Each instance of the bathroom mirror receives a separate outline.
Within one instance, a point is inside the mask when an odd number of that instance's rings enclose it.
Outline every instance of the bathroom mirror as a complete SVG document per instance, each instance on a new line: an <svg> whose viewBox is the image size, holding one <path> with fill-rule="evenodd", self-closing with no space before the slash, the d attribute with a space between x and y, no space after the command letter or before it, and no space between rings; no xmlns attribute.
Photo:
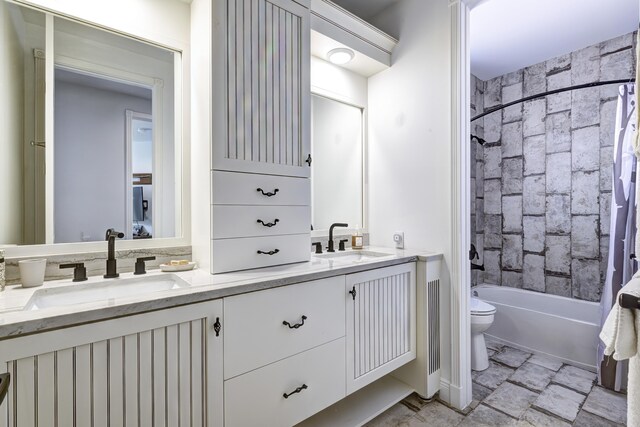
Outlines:
<svg viewBox="0 0 640 427"><path fill-rule="evenodd" d="M98 28L0 0L0 140L0 184L0 246L104 241L106 228L114 228L125 233L127 239L171 238L182 236L181 216L182 148L180 120L176 120L181 86L175 75L180 68L182 54Z"/></svg>
<svg viewBox="0 0 640 427"><path fill-rule="evenodd" d="M352 105L319 95L313 94L311 105L312 118L311 143L314 166L311 173L312 187L312 225L314 230L319 231L328 230L331 224L337 222L347 222L351 228L364 226L363 204L364 196L363 186L364 154L363 109Z"/></svg>

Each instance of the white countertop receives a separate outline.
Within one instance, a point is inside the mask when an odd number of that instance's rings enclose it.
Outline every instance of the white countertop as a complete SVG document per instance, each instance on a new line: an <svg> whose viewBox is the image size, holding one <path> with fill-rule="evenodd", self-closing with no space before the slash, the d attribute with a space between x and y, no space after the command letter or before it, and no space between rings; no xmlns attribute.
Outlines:
<svg viewBox="0 0 640 427"><path fill-rule="evenodd" d="M69 279L46 282L42 287L32 288L23 288L19 285L7 287L5 291L0 293L0 340L27 334L130 315L204 301L296 283L394 265L412 261L439 258L440 254L435 253L385 248L367 247L366 251L382 252L389 255L361 261L349 261L336 258L331 259L312 256L311 261L307 262L229 273L212 275L207 271L196 269L192 271L176 273L164 273L157 270L150 270L145 277L174 274L186 282L186 286L177 289L151 292L140 295L34 310L24 310L30 299L38 290L78 285ZM116 287L119 280L137 277L130 273L124 273L118 279L104 279L100 276L91 277L81 284L102 283L108 280Z"/></svg>

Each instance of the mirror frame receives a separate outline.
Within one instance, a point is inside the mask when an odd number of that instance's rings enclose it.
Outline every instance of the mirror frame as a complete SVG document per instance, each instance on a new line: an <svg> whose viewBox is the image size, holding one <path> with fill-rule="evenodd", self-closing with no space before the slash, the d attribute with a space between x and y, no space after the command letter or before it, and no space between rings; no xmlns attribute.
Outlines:
<svg viewBox="0 0 640 427"><path fill-rule="evenodd" d="M154 46L163 49L172 51L180 57L174 63L174 82L175 154L176 176L181 176L180 184L176 186L175 213L181 220L177 231L178 237L129 240L118 241L118 250L148 249L187 246L191 245L191 196L190 155L191 151L190 138L190 56L190 29L184 34L168 31L162 32L159 28L166 28L154 21L154 17L167 19L175 16L165 10L153 9L168 5L152 4L147 5L150 23L147 28L141 28L138 21L119 23L120 15L117 11L130 4L129 0L116 0L112 2L113 14L102 18L91 5L82 0L72 1L61 4L56 0L0 0L37 11L45 14L47 29L46 49L50 52L53 48L53 19L64 19ZM18 246L0 244L0 248L5 250L5 258L31 257L102 252L106 250L105 241L28 245ZM47 95L45 103L45 140L53 140L53 95ZM48 60L45 73L48 81L52 81L54 70L54 60ZM171 7L189 7L183 3L177 2ZM47 155L53 157L53 150L47 150ZM47 198L51 194L53 189L47 188ZM56 9L58 5L66 10Z"/></svg>
<svg viewBox="0 0 640 427"><path fill-rule="evenodd" d="M369 210L368 209L368 190L369 186L368 179L368 112L367 107L354 102L354 100L329 91L316 86L311 86L311 96L317 96L345 104L362 110L362 185L361 189L362 193L362 223L360 225L361 233L368 233ZM325 237L329 237L329 229L315 229L311 231L311 238ZM356 231L355 227L339 228L340 235L352 234ZM311 200L311 210L313 210L313 200ZM310 121L313 122L313 117Z"/></svg>

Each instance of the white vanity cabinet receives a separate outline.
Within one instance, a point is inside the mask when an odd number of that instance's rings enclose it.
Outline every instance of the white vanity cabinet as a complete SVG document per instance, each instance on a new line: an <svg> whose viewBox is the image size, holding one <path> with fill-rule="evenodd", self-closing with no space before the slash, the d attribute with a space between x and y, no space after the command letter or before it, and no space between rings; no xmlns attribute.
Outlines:
<svg viewBox="0 0 640 427"><path fill-rule="evenodd" d="M225 426L267 425L272 427L293 425L345 397L345 353L344 340L345 332L344 275L231 297L224 300L225 320ZM252 402L252 410L247 410L246 402Z"/></svg>
<svg viewBox="0 0 640 427"><path fill-rule="evenodd" d="M308 261L310 256L310 232L311 224L309 175L312 161L310 151L310 0L214 0L213 5L213 76L212 195L211 272L218 273Z"/></svg>
<svg viewBox="0 0 640 427"><path fill-rule="evenodd" d="M94 323L21 337L0 342L0 372L9 372L11 376L10 390L0 409L0 426L178 426L223 426L223 362L223 334L217 327L222 318L222 300L207 302Z"/></svg>
<svg viewBox="0 0 640 427"><path fill-rule="evenodd" d="M242 295L225 298L225 427L255 425L290 426L298 423L416 358L416 263L407 263L400 265L340 276ZM247 402L251 402L251 409L247 410Z"/></svg>
<svg viewBox="0 0 640 427"><path fill-rule="evenodd" d="M410 263L385 268L366 271L346 276L346 291L349 295L346 306L346 356L347 394L352 393L416 358L416 263Z"/></svg>

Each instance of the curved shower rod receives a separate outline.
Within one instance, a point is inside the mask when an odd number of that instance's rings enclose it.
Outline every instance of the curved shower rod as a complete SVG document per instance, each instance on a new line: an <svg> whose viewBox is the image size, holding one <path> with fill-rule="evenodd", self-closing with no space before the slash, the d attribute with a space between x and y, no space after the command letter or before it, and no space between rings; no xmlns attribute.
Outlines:
<svg viewBox="0 0 640 427"><path fill-rule="evenodd" d="M492 107L486 111L474 117L470 120L472 122L494 112L498 111L516 104L550 95L567 91L587 88L600 86L614 84L635 83L635 78L630 79L624 79L587 83L553 90L519 99L505 104Z"/></svg>

